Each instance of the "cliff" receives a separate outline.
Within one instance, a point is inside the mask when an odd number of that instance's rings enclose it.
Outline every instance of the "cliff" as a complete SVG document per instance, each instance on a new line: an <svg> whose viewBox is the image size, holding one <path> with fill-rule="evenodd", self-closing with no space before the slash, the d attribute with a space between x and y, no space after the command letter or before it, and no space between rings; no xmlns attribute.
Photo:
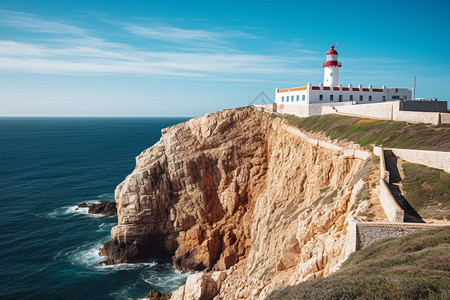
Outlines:
<svg viewBox="0 0 450 300"><path fill-rule="evenodd" d="M380 209L376 193L372 193L373 184L379 180L374 163L354 156L357 145L341 143L337 148L329 140L325 148L294 132L280 119L249 108L223 111L199 117L163 130L160 141L137 157L135 170L116 188L115 195L118 212L118 225L111 230L111 240L101 249L101 254L108 256L107 263L131 262L155 256L171 260L174 266L182 270L209 271L189 276L188 283L177 290L171 299L262 299L278 287L324 276L336 269L345 256L346 225L351 217L356 216L363 220L385 220L385 216L379 214ZM340 151L344 148L352 151Z"/></svg>

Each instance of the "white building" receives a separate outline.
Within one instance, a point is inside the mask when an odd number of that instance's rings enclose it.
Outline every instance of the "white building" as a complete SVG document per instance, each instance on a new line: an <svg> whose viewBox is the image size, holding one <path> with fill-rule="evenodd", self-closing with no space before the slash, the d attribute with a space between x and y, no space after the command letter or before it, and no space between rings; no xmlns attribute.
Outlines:
<svg viewBox="0 0 450 300"><path fill-rule="evenodd" d="M336 106L374 103L388 101L411 100L411 90L406 88L387 88L384 86L381 88L374 88L371 84L364 88L360 83L357 87L350 84L345 88L339 82L339 69L342 65L338 60L338 54L333 45L327 53L327 60L323 63L324 73L324 82L314 87L310 82L305 86L281 89L276 89L275 96L275 102L277 107L277 111L281 113L289 113L304 117L321 114L321 106Z"/></svg>

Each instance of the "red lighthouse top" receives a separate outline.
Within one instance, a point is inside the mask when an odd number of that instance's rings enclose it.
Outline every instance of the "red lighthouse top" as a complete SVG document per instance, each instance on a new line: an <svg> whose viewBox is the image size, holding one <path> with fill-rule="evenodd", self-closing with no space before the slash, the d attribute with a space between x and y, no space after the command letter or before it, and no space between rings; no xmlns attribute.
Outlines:
<svg viewBox="0 0 450 300"><path fill-rule="evenodd" d="M340 68L342 66L341 62L338 62L337 59L338 52L334 49L335 47L336 46L332 45L330 50L327 53L327 61L323 63L323 67L336 67Z"/></svg>
<svg viewBox="0 0 450 300"><path fill-rule="evenodd" d="M331 48L327 53L327 55L331 55L338 54L336 50L334 48L336 47L333 45L332 44Z"/></svg>

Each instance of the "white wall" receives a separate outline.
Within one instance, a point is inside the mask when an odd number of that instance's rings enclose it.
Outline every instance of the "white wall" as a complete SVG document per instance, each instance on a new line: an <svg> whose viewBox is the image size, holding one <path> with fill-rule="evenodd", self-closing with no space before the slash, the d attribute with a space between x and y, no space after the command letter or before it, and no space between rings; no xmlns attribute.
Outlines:
<svg viewBox="0 0 450 300"><path fill-rule="evenodd" d="M409 149L387 148L383 148L386 150L390 150L395 156L400 158L406 161L413 163L425 165L429 167L440 169L450 173L450 152L421 150ZM380 152L379 147L374 147L374 154L378 155Z"/></svg>

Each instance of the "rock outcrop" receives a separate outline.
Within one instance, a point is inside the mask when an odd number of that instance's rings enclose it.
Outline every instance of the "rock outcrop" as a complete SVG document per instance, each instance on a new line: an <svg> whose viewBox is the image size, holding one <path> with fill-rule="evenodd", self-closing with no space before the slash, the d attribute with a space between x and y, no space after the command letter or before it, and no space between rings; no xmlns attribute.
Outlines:
<svg viewBox="0 0 450 300"><path fill-rule="evenodd" d="M336 150L321 148L286 130L282 119L248 108L223 111L193 119L163 130L160 141L137 156L135 169L115 190L119 223L111 231L111 240L100 252L108 257L107 263L130 262L154 256L170 259L176 268L183 270L209 271L190 275L187 284L176 291L171 299L261 299L271 291L283 285L321 277L330 273L343 259L347 219L356 215L370 216L372 207L378 205L370 191L372 182L378 182L371 163ZM369 196L363 199L360 195L364 189ZM358 145L346 144L349 149L356 149Z"/></svg>
<svg viewBox="0 0 450 300"><path fill-rule="evenodd" d="M117 202L107 201L101 201L97 203L81 203L77 205L77 209L80 208L88 208L88 213L91 214L100 214L106 216L112 216L117 214L116 203Z"/></svg>

